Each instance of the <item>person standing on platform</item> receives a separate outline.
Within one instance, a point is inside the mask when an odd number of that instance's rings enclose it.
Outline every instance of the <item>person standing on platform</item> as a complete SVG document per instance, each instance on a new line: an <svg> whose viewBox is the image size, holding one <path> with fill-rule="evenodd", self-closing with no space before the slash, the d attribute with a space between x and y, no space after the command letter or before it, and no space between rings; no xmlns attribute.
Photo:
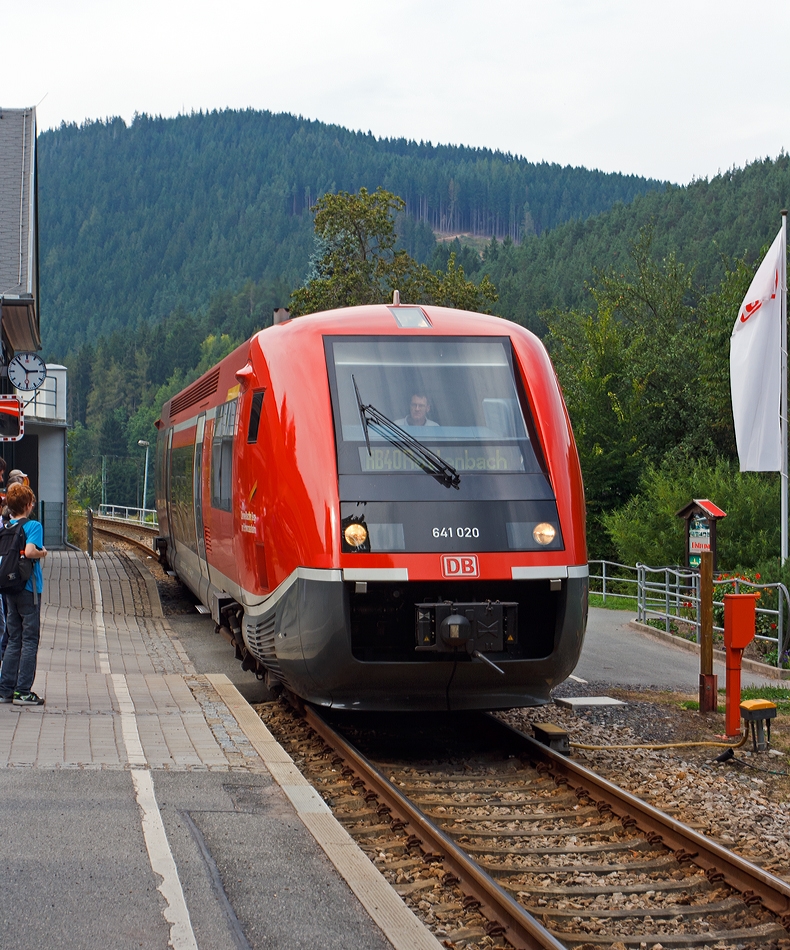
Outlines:
<svg viewBox="0 0 790 950"><path fill-rule="evenodd" d="M12 703L16 705L42 705L45 701L31 690L35 677L40 634L40 596L43 590L43 576L40 562L48 554L43 545L43 527L38 521L25 520L23 527L26 543L24 551L25 557L33 562L33 568L30 578L22 592L6 594L8 642L0 671L0 703ZM9 485L6 501L12 518L4 530L11 530L21 519L28 519L35 505L35 496L30 488L22 484Z"/></svg>
<svg viewBox="0 0 790 950"><path fill-rule="evenodd" d="M0 665L2 660L8 640L5 617L5 604L4 597L0 596L0 629L2 632L0 635ZM4 458L0 457L0 511L5 507L6 499L6 491L3 485L7 464ZM0 521L0 531L4 526L4 522Z"/></svg>

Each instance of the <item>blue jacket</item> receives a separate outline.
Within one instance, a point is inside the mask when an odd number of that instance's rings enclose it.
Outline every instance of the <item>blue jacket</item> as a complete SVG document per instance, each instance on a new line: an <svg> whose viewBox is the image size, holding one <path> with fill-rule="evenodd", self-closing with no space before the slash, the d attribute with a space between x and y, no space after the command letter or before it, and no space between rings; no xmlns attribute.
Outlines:
<svg viewBox="0 0 790 950"><path fill-rule="evenodd" d="M33 520L28 520L23 524L23 529L27 543L32 543L40 550L43 546L43 528L40 522ZM40 558L33 561L33 571L24 589L32 592L36 591L40 594L43 590L43 575ZM17 524L19 519L11 519L8 524L9 527Z"/></svg>

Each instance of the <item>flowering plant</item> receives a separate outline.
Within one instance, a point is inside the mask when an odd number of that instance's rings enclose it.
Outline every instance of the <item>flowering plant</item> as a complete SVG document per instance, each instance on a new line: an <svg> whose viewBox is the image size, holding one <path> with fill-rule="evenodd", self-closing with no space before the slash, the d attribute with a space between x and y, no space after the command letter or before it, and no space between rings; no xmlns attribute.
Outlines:
<svg viewBox="0 0 790 950"><path fill-rule="evenodd" d="M761 585L761 576L759 572L742 571L744 572L722 573L714 580L714 604L713 608L714 626L724 628L724 612L723 599L726 594L754 594L757 600L756 608L755 635L776 639L777 633L777 614L762 612L766 611L776 611L779 603L777 589L773 587Z"/></svg>

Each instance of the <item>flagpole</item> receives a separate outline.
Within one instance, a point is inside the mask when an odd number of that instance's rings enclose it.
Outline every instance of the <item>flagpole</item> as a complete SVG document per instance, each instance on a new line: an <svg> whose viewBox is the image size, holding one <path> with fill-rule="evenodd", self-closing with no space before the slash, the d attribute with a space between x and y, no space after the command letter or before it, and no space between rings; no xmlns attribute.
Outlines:
<svg viewBox="0 0 790 950"><path fill-rule="evenodd" d="M783 567L788 559L788 383L787 379L788 367L787 336L787 210L782 210L782 238L781 269L781 380L781 542L781 563Z"/></svg>

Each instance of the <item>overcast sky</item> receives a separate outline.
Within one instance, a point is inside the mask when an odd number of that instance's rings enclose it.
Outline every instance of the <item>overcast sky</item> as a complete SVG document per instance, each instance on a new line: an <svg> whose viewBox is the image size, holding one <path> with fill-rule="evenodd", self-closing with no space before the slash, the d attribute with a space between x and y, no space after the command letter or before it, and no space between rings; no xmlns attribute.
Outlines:
<svg viewBox="0 0 790 950"><path fill-rule="evenodd" d="M31 0L2 6L3 62L0 106L38 105L39 128L119 115L129 122L136 111L172 117L182 111L251 107L295 114L389 137L488 147L539 160L635 174L686 183L790 148L790 100L787 40L790 35L790 4L783 0L671 0L650 4L636 0L387 0L222 0Z"/></svg>

